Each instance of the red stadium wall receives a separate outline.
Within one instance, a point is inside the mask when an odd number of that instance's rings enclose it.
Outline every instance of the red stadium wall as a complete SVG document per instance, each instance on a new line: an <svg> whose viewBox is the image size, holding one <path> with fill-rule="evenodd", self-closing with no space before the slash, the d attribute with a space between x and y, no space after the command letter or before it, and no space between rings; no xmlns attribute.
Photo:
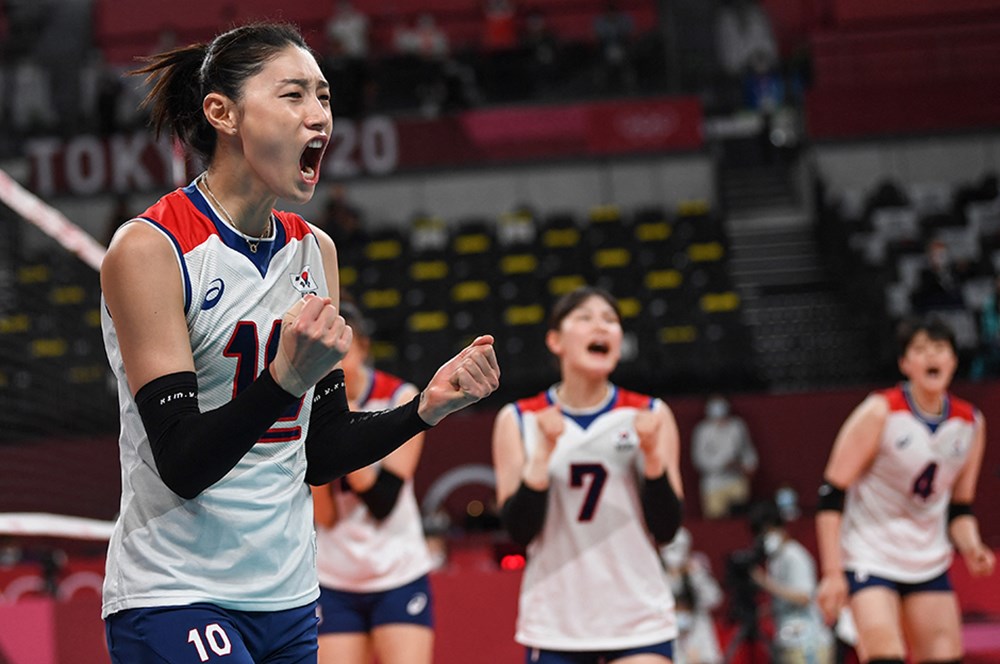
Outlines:
<svg viewBox="0 0 1000 664"><path fill-rule="evenodd" d="M48 512L111 520L118 509L120 482L115 438L82 438L78 439L43 439L0 445L0 466L3 470L3 481L0 485L0 512ZM797 490L807 511L814 506L815 494L830 447L842 421L867 392L864 388L824 392L780 395L757 394L735 394L730 396L734 412L745 418L761 458L760 469L753 482L756 496L769 496L784 482ZM431 430L415 480L418 497L422 499L430 486L445 473L463 465L490 466L490 440L495 408L455 414ZM703 399L694 397L668 398L676 416L682 440L682 472L687 494L688 516L698 518L697 477L687 449L692 429L703 414ZM1000 425L1000 382L956 384L954 392L978 405L993 428L988 427L988 438ZM1000 445L989 439L978 489L977 503L985 507L1000 504ZM983 519L983 532L993 546L1000 546L1000 520ZM466 503L460 489L449 503L460 516ZM478 498L493 495L487 487L470 487Z"/></svg>
<svg viewBox="0 0 1000 664"><path fill-rule="evenodd" d="M944 3L939 0L880 0L876 2L869 0L837 0L832 3L835 21L840 25L881 23L879 24L914 22L939 22L942 17L956 19L998 13L998 7L995 0L950 0Z"/></svg>
<svg viewBox="0 0 1000 664"><path fill-rule="evenodd" d="M814 138L825 139L908 134L995 127L1000 114L1000 100L992 92L1000 83L1000 16L999 12L980 22L948 25L925 25L822 33L813 36L810 44L815 82L806 95L806 115L809 134Z"/></svg>

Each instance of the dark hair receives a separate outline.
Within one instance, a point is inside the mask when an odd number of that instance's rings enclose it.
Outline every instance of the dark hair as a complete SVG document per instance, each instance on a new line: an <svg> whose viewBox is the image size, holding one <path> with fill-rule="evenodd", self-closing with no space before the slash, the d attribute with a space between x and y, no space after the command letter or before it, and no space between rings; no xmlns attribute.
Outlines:
<svg viewBox="0 0 1000 664"><path fill-rule="evenodd" d="M150 109L152 125L157 135L166 127L207 162L214 153L217 139L216 131L204 116L202 106L205 96L211 92L220 92L235 101L241 99L243 82L260 71L267 62L288 46L297 46L312 53L298 29L291 24L262 22L237 27L215 37L210 44L198 43L172 49L143 59L144 65L129 73L133 75L145 75L150 89L140 106Z"/></svg>
<svg viewBox="0 0 1000 664"><path fill-rule="evenodd" d="M360 308L350 293L341 289L339 314L343 317L345 321L355 332L358 336L371 337L372 326L369 320L365 318Z"/></svg>
<svg viewBox="0 0 1000 664"><path fill-rule="evenodd" d="M592 296L597 296L603 299L611 306L620 321L621 313L617 299L609 292L602 288L591 286L581 286L560 297L553 306L550 314L548 326L548 330L558 330L563 320L584 301Z"/></svg>
<svg viewBox="0 0 1000 664"><path fill-rule="evenodd" d="M929 339L936 341L948 341L953 351L957 351L957 345L954 331L940 318L932 314L922 318L906 318L899 323L896 332L897 356L902 358L906 353L915 336L920 332L925 332Z"/></svg>
<svg viewBox="0 0 1000 664"><path fill-rule="evenodd" d="M762 500L751 505L748 511L748 523L751 531L754 537L758 537L768 529L773 528L784 527L784 523L776 504L771 500Z"/></svg>

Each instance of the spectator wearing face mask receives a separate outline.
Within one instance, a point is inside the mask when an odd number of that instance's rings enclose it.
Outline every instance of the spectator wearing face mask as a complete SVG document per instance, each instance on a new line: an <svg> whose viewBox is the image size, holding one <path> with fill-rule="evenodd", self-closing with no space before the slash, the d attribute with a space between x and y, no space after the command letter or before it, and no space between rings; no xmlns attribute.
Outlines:
<svg viewBox="0 0 1000 664"><path fill-rule="evenodd" d="M706 403L705 418L697 424L692 435L691 447L692 462L700 474L700 485L702 514L705 518L716 519L730 515L744 507L750 497L750 480L758 465L758 457L746 425L742 418L731 414L728 401L721 395L710 395Z"/></svg>
<svg viewBox="0 0 1000 664"><path fill-rule="evenodd" d="M751 577L758 586L770 595L770 607L774 628L771 650L771 660L777 664L797 664L802 663L829 664L833 657L833 636L825 625L816 601L817 576L815 559L803 545L790 536L776 506L770 502L758 504L751 510L750 524L759 546L766 558L765 565L751 569Z"/></svg>
<svg viewBox="0 0 1000 664"><path fill-rule="evenodd" d="M676 640L673 660L674 664L721 664L723 657L711 612L721 604L723 597L721 587L713 576L706 556L700 552L692 552L692 537L689 531L682 527L671 542L659 549L669 585L674 594L679 635Z"/></svg>

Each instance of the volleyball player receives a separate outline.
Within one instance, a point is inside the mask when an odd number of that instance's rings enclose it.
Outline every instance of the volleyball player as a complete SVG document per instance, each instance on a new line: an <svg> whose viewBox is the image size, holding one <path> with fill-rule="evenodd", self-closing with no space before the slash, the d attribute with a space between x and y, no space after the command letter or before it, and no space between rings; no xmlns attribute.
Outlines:
<svg viewBox="0 0 1000 664"><path fill-rule="evenodd" d="M375 657L380 664L431 664L433 653L433 620L431 591L428 576L432 563L423 535L421 516L414 493L412 479L423 449L424 433L419 433L384 459L347 475L341 480L313 489L317 529L317 558L320 587L319 664L368 664ZM371 340L360 310L352 303L342 300L340 312L355 333L352 345L342 361L348 402L352 410L380 410L404 404L419 393L414 385L371 366L369 352Z"/></svg>
<svg viewBox="0 0 1000 664"><path fill-rule="evenodd" d="M869 664L902 664L908 653L917 664L961 662L961 612L947 574L955 547L974 576L992 574L995 555L983 544L972 508L985 442L985 423L978 409L947 392L958 363L952 330L935 318L904 322L898 329L899 368L906 380L897 387L870 394L845 421L834 444L821 486L817 530L822 572L818 600L828 622L832 622L848 598L858 633L858 650Z"/></svg>
<svg viewBox="0 0 1000 664"><path fill-rule="evenodd" d="M208 166L188 187L171 192L116 233L102 267L102 319L108 356L120 384L122 494L120 515L109 545L103 603L108 648L115 663L160 662L195 664L220 658L233 664L316 662L318 585L315 566L313 516L309 487L369 465L447 415L493 392L499 376L490 336L481 337L439 369L419 397L396 409L373 414L349 412L339 363L351 344L352 332L337 311L339 290L336 248L328 236L293 214L273 210L278 197L303 204L313 196L332 124L329 86L298 31L284 24L253 24L222 33L208 45L185 46L153 57L137 72L146 74L152 87L146 100L156 131L167 127Z"/></svg>
<svg viewBox="0 0 1000 664"><path fill-rule="evenodd" d="M672 594L662 570L656 544L671 541L682 519L678 432L672 412L662 401L618 387L608 379L619 361L623 334L616 300L604 290L585 286L563 296L553 307L545 342L560 365L561 381L540 394L507 405L498 413L493 432L493 455L503 522L513 540L527 547L527 562L520 592L516 640L527 648L525 661L543 664L584 664L613 661L622 664L649 664L671 661L677 629Z"/></svg>

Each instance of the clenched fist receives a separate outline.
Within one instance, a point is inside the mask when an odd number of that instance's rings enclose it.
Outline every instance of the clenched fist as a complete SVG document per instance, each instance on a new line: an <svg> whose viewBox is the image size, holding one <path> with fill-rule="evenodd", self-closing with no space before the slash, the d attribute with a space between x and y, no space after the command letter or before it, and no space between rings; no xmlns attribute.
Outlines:
<svg viewBox="0 0 1000 664"><path fill-rule="evenodd" d="M339 314L329 297L307 295L292 306L283 316L277 354L269 367L275 380L283 389L296 396L301 396L331 371L347 352L353 339L353 331Z"/></svg>
<svg viewBox="0 0 1000 664"><path fill-rule="evenodd" d="M484 335L477 338L457 355L440 367L421 394L418 414L428 424L435 425L447 416L492 394L499 386L500 371L495 353L493 336Z"/></svg>

